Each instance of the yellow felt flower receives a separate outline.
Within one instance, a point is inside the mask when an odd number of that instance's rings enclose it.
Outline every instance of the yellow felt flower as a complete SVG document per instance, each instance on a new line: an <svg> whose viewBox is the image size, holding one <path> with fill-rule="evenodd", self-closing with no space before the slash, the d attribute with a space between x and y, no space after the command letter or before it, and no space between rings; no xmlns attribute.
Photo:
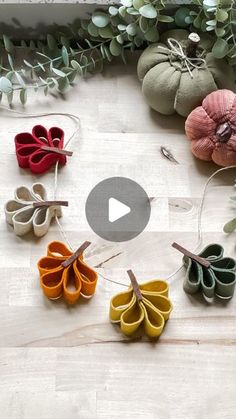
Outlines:
<svg viewBox="0 0 236 419"><path fill-rule="evenodd" d="M127 291L117 294L111 299L110 306L110 319L112 323L119 323L122 331L125 335L130 336L143 324L145 332L149 338L156 338L160 336L172 310L172 304L168 297L169 286L168 283L162 280L155 280L139 285L137 283L132 271L128 271L132 285Z"/></svg>

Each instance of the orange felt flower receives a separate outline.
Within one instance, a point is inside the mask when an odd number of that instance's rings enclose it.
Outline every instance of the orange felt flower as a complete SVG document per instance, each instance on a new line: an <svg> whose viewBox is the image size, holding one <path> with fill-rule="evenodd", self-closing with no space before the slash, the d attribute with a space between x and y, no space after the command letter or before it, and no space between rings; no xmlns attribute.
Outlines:
<svg viewBox="0 0 236 419"><path fill-rule="evenodd" d="M90 298L94 295L98 277L96 272L83 262L83 253L90 243L86 242L74 253L70 251L64 243L55 241L48 244L47 256L40 259L38 263L38 267L40 275L40 281L44 294L50 299L59 299L62 295L67 303L72 304L76 303L81 295L85 298Z"/></svg>

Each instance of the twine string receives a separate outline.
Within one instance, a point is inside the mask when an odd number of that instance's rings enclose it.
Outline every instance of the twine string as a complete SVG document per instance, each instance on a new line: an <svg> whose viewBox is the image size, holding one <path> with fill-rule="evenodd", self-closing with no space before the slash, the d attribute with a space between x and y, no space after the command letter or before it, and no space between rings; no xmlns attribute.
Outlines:
<svg viewBox="0 0 236 419"><path fill-rule="evenodd" d="M184 51L182 46L180 42L173 38L168 38L167 42L169 46L169 48L161 46L159 46L159 48L180 59L181 62L183 67L186 67L189 73L191 78L193 78L193 74L191 70L196 69L204 68L206 64L206 60L200 57L192 58L193 57L188 57Z"/></svg>
<svg viewBox="0 0 236 419"><path fill-rule="evenodd" d="M233 166L224 167L217 170L208 178L204 186L203 192L198 212L197 235L197 243L194 250L191 252L196 253L202 242L202 218L204 206L209 185L214 178L219 174L227 170L236 169L236 165L231 165ZM72 140L76 137L79 132L80 128L80 118L73 114L67 113L49 112L51 113L28 114L1 106L0 107L5 110L17 114L24 118L32 118L50 116L63 116L67 117L71 119L76 123L76 127L73 133L65 144L65 149ZM60 233L70 249L74 252L75 251L62 225L59 220L57 214L55 218L58 225ZM57 161L55 165L54 176L54 182L53 197L55 201L57 197L58 183L58 174L59 162ZM129 287L129 285L110 279L99 273L100 276L105 280L112 283L123 286L127 288ZM166 277L166 280L169 280L179 273L184 266L182 263L176 270ZM182 47L176 40L172 38L168 40L176 42L180 47L183 52ZM195 59L187 59L191 61ZM193 67L196 67L192 62Z"/></svg>

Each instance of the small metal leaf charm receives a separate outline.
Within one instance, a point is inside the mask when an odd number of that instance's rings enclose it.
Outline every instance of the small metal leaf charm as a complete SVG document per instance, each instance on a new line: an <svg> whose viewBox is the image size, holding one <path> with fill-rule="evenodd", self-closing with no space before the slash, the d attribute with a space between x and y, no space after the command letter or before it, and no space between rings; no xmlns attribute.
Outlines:
<svg viewBox="0 0 236 419"><path fill-rule="evenodd" d="M166 148L167 147L161 146L160 149L162 155L166 158L172 162L176 164L178 164L180 163L176 160L171 151Z"/></svg>

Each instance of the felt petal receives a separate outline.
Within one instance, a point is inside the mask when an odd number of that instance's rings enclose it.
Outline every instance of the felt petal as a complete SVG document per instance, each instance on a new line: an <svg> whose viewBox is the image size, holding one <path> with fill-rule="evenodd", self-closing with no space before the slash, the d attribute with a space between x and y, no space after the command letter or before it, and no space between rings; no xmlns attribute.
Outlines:
<svg viewBox="0 0 236 419"><path fill-rule="evenodd" d="M153 305L144 300L139 304L143 307L144 313L144 328L147 335L151 338L156 338L160 336L164 327L165 323L164 317L162 315Z"/></svg>
<svg viewBox="0 0 236 419"><path fill-rule="evenodd" d="M15 234L19 236L22 236L28 233L32 230L32 226L34 213L35 209L31 206L26 206L16 212L12 219L14 228Z"/></svg>
<svg viewBox="0 0 236 419"><path fill-rule="evenodd" d="M193 294L195 293L199 290L201 282L202 274L202 267L197 263L189 258L185 257L187 258L184 258L184 262L186 267L186 274L184 280L183 287L186 293Z"/></svg>
<svg viewBox="0 0 236 419"><path fill-rule="evenodd" d="M16 187L15 194L15 199L19 202L24 203L28 205L32 203L34 200L34 196L32 195L32 191L27 187L25 186L21 186L17 188Z"/></svg>
<svg viewBox="0 0 236 419"><path fill-rule="evenodd" d="M143 305L138 303L135 297L132 301L128 308L122 313L120 322L121 330L125 335L129 336L133 334L139 327L142 323L144 319L144 314Z"/></svg>
<svg viewBox="0 0 236 419"><path fill-rule="evenodd" d="M48 246L47 252L48 256L54 257L58 259L59 260L67 258L73 254L73 252L69 250L65 244L61 242L57 241L52 241Z"/></svg>
<svg viewBox="0 0 236 419"><path fill-rule="evenodd" d="M40 279L40 283L44 293L49 299L56 299L60 297L63 293L63 269L59 268L50 271L41 275Z"/></svg>
<svg viewBox="0 0 236 419"><path fill-rule="evenodd" d="M202 138L199 140L195 140L191 141L191 145L190 143L192 153L198 158L205 161L211 161L212 159L212 154L214 151L215 145L214 141L210 138L208 137L204 137L206 138Z"/></svg>
<svg viewBox="0 0 236 419"><path fill-rule="evenodd" d="M218 123L216 124L222 123L226 121L228 121L228 117L231 112L233 104L235 99L235 95L232 91L224 89L220 90L218 90L214 92L213 92L204 99L202 105L205 110L212 119Z"/></svg>
<svg viewBox="0 0 236 419"><path fill-rule="evenodd" d="M236 275L235 271L231 270L217 269L215 267L214 271L215 277L215 292L218 297L227 299L232 297L234 293L236 280Z"/></svg>
<svg viewBox="0 0 236 419"><path fill-rule="evenodd" d="M18 202L15 200L9 200L5 205L4 209L5 211L6 220L9 224L13 224L12 218L18 211L19 210L25 207L26 204L24 203Z"/></svg>
<svg viewBox="0 0 236 419"><path fill-rule="evenodd" d="M32 197L33 195L36 201L40 201L43 200L43 201L47 200L47 194L46 189L43 184L39 183L34 183L31 189Z"/></svg>
<svg viewBox="0 0 236 419"><path fill-rule="evenodd" d="M61 149L63 148L64 140L64 131L58 127L53 127L49 129L48 137L49 141L52 146Z"/></svg>
<svg viewBox="0 0 236 419"><path fill-rule="evenodd" d="M201 284L203 294L208 298L212 298L214 297L215 287L215 276L213 270L210 268L208 268L202 267Z"/></svg>
<svg viewBox="0 0 236 419"><path fill-rule="evenodd" d="M75 271L73 265L71 265L63 270L63 296L65 300L68 304L73 304L77 302L79 298L81 289L81 277L79 273L80 272Z"/></svg>
<svg viewBox="0 0 236 419"><path fill-rule="evenodd" d="M18 148L16 152L17 159L18 163L21 168L28 168L29 166L29 159L31 155L39 150L40 150L39 146L35 144L36 145L25 145Z"/></svg>
<svg viewBox="0 0 236 419"><path fill-rule="evenodd" d="M33 146L38 146L38 147L42 144L41 141L30 133L26 132L22 132L24 133L20 133L15 136L15 143L16 149L24 145Z"/></svg>
<svg viewBox="0 0 236 419"><path fill-rule="evenodd" d="M122 314L127 310L129 306L134 304L136 301L136 299L132 289L129 289L129 290L118 294L113 297L110 302L110 316L111 322L119 322Z"/></svg>
<svg viewBox="0 0 236 419"><path fill-rule="evenodd" d="M49 151L38 150L31 155L29 159L29 166L32 172L38 174L44 173L48 170L53 166L54 166L57 161L63 166L66 162L66 156L57 154Z"/></svg>
<svg viewBox="0 0 236 419"><path fill-rule="evenodd" d="M62 270L64 269L62 265L60 264L66 259L64 258L57 258L49 256L48 256L41 258L38 262L38 269L40 273L40 275L56 270Z"/></svg>
<svg viewBox="0 0 236 419"><path fill-rule="evenodd" d="M146 283L141 284L139 287L141 291L144 296L152 294L157 294L168 296L169 286L167 282L166 281L158 280L154 280Z"/></svg>
<svg viewBox="0 0 236 419"><path fill-rule="evenodd" d="M32 134L36 141L38 141L42 144L41 145L45 144L46 145L50 145L50 143L48 139L48 133L46 129L46 128L41 125L35 125L32 130Z"/></svg>
<svg viewBox="0 0 236 419"><path fill-rule="evenodd" d="M167 320L169 317L172 310L172 305L169 299L166 297L162 295L156 295L150 294L148 295L146 294L143 300L143 302L151 304L155 309L159 311L165 320Z"/></svg>
<svg viewBox="0 0 236 419"><path fill-rule="evenodd" d="M57 207L56 207L50 206L52 207L45 207L37 209L34 214L33 221L33 228L34 232L37 237L41 237L45 235L47 232L49 228L51 221L52 218L55 217L55 212Z"/></svg>
<svg viewBox="0 0 236 419"><path fill-rule="evenodd" d="M95 292L97 283L98 277L97 273L87 265L85 263L83 260L83 256L81 256L73 263L75 273L80 276L81 286L81 295L86 298L89 298L93 296Z"/></svg>
<svg viewBox="0 0 236 419"><path fill-rule="evenodd" d="M200 140L203 138L211 136L215 134L217 124L216 123L216 122L211 119L205 110L202 106L199 106L190 113L185 123L185 128L186 134L189 140Z"/></svg>
<svg viewBox="0 0 236 419"><path fill-rule="evenodd" d="M224 251L223 247L221 245L214 243L205 247L199 254L199 256L205 258L209 261L213 263L219 260L223 257Z"/></svg>

